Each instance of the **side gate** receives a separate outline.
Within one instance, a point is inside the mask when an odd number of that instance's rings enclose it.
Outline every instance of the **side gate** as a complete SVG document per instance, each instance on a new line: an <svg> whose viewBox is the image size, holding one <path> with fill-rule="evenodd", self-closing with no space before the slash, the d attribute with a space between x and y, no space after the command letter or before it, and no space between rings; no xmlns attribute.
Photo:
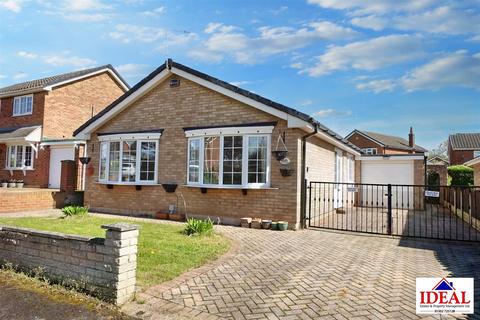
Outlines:
<svg viewBox="0 0 480 320"><path fill-rule="evenodd" d="M480 241L480 187L425 186L421 185L397 185L321 182L311 181L308 186L306 225L312 228L322 228L358 232L424 238L469 241Z"/></svg>

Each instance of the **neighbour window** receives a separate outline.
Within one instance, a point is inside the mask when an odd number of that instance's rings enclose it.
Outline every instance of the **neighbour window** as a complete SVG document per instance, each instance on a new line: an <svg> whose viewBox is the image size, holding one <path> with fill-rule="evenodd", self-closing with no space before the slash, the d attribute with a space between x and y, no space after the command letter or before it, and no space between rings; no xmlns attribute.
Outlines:
<svg viewBox="0 0 480 320"><path fill-rule="evenodd" d="M132 184L140 182L155 182L157 175L157 141L125 140L121 141L107 141L101 142L100 149L99 174L99 180L105 182Z"/></svg>
<svg viewBox="0 0 480 320"><path fill-rule="evenodd" d="M32 147L30 146L17 145L13 145L8 147L7 156L7 169L32 169L33 167Z"/></svg>
<svg viewBox="0 0 480 320"><path fill-rule="evenodd" d="M32 114L33 108L33 95L29 95L25 96L14 97L13 110L13 116L18 116Z"/></svg>
<svg viewBox="0 0 480 320"><path fill-rule="evenodd" d="M377 153L377 148L364 148L363 150L366 155L376 155Z"/></svg>
<svg viewBox="0 0 480 320"><path fill-rule="evenodd" d="M270 135L213 135L213 136L190 138L188 144L188 183L192 184L226 186L267 186L269 182L270 154L269 152L270 144Z"/></svg>
<svg viewBox="0 0 480 320"><path fill-rule="evenodd" d="M480 157L480 150L475 150L474 153L474 158L479 157Z"/></svg>

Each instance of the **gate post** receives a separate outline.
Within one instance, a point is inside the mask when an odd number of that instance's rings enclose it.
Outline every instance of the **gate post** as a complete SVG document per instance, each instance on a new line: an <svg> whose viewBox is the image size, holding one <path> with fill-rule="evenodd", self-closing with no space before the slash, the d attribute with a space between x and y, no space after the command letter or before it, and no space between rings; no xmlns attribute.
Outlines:
<svg viewBox="0 0 480 320"><path fill-rule="evenodd" d="M390 184L388 184L387 189L387 233L388 235L392 235L392 185Z"/></svg>

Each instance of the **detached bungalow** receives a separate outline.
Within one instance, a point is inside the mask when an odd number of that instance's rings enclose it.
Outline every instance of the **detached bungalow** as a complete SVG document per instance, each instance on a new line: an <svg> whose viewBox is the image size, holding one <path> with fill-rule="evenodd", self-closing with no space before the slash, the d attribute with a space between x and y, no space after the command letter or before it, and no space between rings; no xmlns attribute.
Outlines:
<svg viewBox="0 0 480 320"><path fill-rule="evenodd" d="M305 195L304 180L354 182L356 169L355 156L360 156L360 149L305 114L175 62L170 59L106 108L75 131L75 138L87 140L87 152L91 159L88 165L85 192L85 204L96 211L126 214L147 214L174 209L195 216L219 218L222 223L238 224L243 216L288 221L292 228L300 228L305 210L302 199Z"/></svg>

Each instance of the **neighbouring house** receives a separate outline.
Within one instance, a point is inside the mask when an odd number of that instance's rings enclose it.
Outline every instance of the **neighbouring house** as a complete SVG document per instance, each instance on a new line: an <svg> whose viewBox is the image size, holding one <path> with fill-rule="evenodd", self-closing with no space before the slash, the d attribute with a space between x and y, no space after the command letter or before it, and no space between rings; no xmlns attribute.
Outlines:
<svg viewBox="0 0 480 320"><path fill-rule="evenodd" d="M470 167L474 169L474 185L476 186L480 186L480 156L466 162L466 163L463 164Z"/></svg>
<svg viewBox="0 0 480 320"><path fill-rule="evenodd" d="M0 180L11 179L24 180L25 186L47 188L60 188L61 160L77 160L86 141L73 138L73 130L89 119L129 89L128 85L110 64L99 67L62 74L12 85L0 89Z"/></svg>
<svg viewBox="0 0 480 320"><path fill-rule="evenodd" d="M401 137L394 136L378 133L367 131L361 131L356 129L346 136L346 139L361 149L365 155L378 155L411 154L423 154L428 151L426 149L415 144L415 137L412 126L409 131L408 140Z"/></svg>
<svg viewBox="0 0 480 320"><path fill-rule="evenodd" d="M468 161L480 156L480 133L457 133L449 136L448 141L448 153L449 157L450 165L456 165L463 164Z"/></svg>
<svg viewBox="0 0 480 320"><path fill-rule="evenodd" d="M304 181L315 180L320 181L355 182L359 165L354 158L361 155L358 148L308 115L185 66L170 59L106 108L76 130L74 134L77 140L87 140L87 152L91 159L88 165L85 190L85 204L95 211L139 215L174 209L192 216L219 218L222 223L238 224L243 216L288 221L291 228L299 228L305 214L304 199L306 192Z"/></svg>
<svg viewBox="0 0 480 320"><path fill-rule="evenodd" d="M427 160L427 175L437 175L437 178L429 179L428 178L430 184L433 181L437 181L437 184L441 186L446 186L448 181L448 173L447 168L449 164L449 163L446 159L442 157L437 155L438 156L429 157Z"/></svg>

